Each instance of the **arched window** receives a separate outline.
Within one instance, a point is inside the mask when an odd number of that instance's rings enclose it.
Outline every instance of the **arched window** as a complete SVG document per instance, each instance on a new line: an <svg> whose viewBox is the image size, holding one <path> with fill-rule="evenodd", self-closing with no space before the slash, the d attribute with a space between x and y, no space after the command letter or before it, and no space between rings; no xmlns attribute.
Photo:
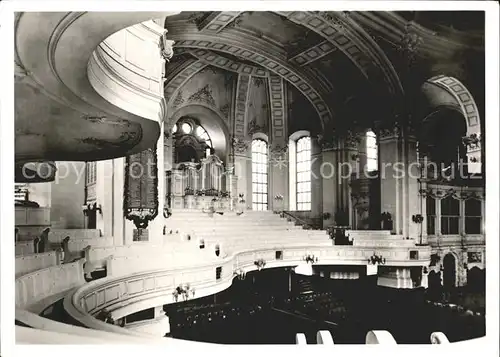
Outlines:
<svg viewBox="0 0 500 357"><path fill-rule="evenodd" d="M206 131L202 126L197 126L196 129L195 133L197 137L205 141L206 144L210 147L212 147L212 143L210 137Z"/></svg>
<svg viewBox="0 0 500 357"><path fill-rule="evenodd" d="M258 139L252 140L252 206L253 210L267 210L268 206L268 178L267 174L268 170L268 151L267 144L264 140Z"/></svg>
<svg viewBox="0 0 500 357"><path fill-rule="evenodd" d="M366 133L366 145L367 167L367 171L374 171L378 170L378 151L376 134L372 131L371 130Z"/></svg>
<svg viewBox="0 0 500 357"><path fill-rule="evenodd" d="M450 196L441 200L441 233L444 235L454 235L459 234L459 228L460 208L459 201L455 199L451 196Z"/></svg>
<svg viewBox="0 0 500 357"><path fill-rule="evenodd" d="M311 140L308 135L297 140L296 151L296 194L297 210L311 210Z"/></svg>

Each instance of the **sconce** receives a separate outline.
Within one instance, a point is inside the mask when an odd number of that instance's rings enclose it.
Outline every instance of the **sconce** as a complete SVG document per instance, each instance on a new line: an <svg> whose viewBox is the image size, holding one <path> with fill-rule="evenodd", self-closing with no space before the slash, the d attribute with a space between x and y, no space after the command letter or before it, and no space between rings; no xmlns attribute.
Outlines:
<svg viewBox="0 0 500 357"><path fill-rule="evenodd" d="M234 276L238 278L240 280L244 280L246 277L246 272L242 269L238 269L238 270L234 272Z"/></svg>
<svg viewBox="0 0 500 357"><path fill-rule="evenodd" d="M386 261L387 260L380 255L376 255L375 252L368 260L368 264L376 265L379 264L385 265Z"/></svg>
<svg viewBox="0 0 500 357"><path fill-rule="evenodd" d="M172 214L172 212L170 208L167 207L163 209L163 214L164 218L169 218Z"/></svg>
<svg viewBox="0 0 500 357"><path fill-rule="evenodd" d="M91 203L83 205L82 206L82 210L85 216L88 216L88 213L91 211L98 211L101 215L102 213L102 208L100 204L99 205L96 203Z"/></svg>
<svg viewBox="0 0 500 357"><path fill-rule="evenodd" d="M318 262L318 257L313 256L315 255L307 254L309 255L305 255L303 258L304 261L309 264L309 263L314 264L316 262Z"/></svg>
<svg viewBox="0 0 500 357"><path fill-rule="evenodd" d="M189 283L185 284L182 284L177 287L172 293L173 297L176 302L178 301L179 296L182 296L183 300L185 301L189 299L189 297L194 297L195 295L195 289L190 287Z"/></svg>
<svg viewBox="0 0 500 357"><path fill-rule="evenodd" d="M254 263L257 267L259 271L264 267L265 267L266 263L262 258L257 260Z"/></svg>
<svg viewBox="0 0 500 357"><path fill-rule="evenodd" d="M85 216L88 216L89 209L89 205L82 205L82 210Z"/></svg>
<svg viewBox="0 0 500 357"><path fill-rule="evenodd" d="M415 214L417 215L412 215L412 221L415 223L419 224L423 222L424 218L421 214Z"/></svg>

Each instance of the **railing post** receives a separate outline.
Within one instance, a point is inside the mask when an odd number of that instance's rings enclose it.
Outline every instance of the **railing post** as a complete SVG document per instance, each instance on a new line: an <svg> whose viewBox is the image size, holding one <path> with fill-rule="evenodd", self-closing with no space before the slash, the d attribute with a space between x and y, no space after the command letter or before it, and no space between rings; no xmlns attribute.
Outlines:
<svg viewBox="0 0 500 357"><path fill-rule="evenodd" d="M316 336L317 344L331 345L335 344L334 343L332 336L330 332L326 330L322 330L318 331Z"/></svg>
<svg viewBox="0 0 500 357"><path fill-rule="evenodd" d="M305 335L306 334L301 333L297 333L296 336L296 344L299 345L307 345L307 341Z"/></svg>

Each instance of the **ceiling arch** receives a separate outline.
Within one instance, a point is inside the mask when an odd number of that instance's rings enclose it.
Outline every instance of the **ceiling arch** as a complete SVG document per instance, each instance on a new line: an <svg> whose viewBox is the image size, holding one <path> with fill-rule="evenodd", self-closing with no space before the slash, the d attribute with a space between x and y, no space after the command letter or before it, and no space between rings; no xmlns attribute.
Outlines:
<svg viewBox="0 0 500 357"><path fill-rule="evenodd" d="M254 62L259 65L279 75L293 85L311 102L324 126L332 120L333 116L332 104L331 101L327 101L327 92L321 83L311 76L311 73L297 68L287 61L285 53L275 46L265 42L254 39L245 39L244 36L234 36L235 29L231 29L233 36L227 34L221 33L216 36L206 35L198 33L190 33L183 31L179 33L171 32L169 38L175 41L174 52L176 48L182 47L187 48L213 50L238 56Z"/></svg>
<svg viewBox="0 0 500 357"><path fill-rule="evenodd" d="M211 65L223 69L245 75L250 75L256 77L265 77L269 76L269 72L261 67L249 64L243 63L239 61L232 60L213 51L201 49L191 50L183 48L177 48L176 51L177 54L188 53L197 58L201 61L206 63L207 65Z"/></svg>
<svg viewBox="0 0 500 357"><path fill-rule="evenodd" d="M331 43L346 55L363 74L367 79L376 81L379 78L372 78L372 76L381 75L387 88L392 94L398 95L403 95L403 89L397 73L391 63L381 49L361 27L344 12L315 12L294 11L290 12L276 12L291 21L315 32Z"/></svg>
<svg viewBox="0 0 500 357"><path fill-rule="evenodd" d="M165 84L164 95L169 107L176 107L175 103L172 102L174 95L178 90L184 84L197 73L209 65L197 59L191 59L186 62L178 72L170 77L167 77Z"/></svg>
<svg viewBox="0 0 500 357"><path fill-rule="evenodd" d="M172 113L164 129L166 133L170 133L174 124L182 117L191 117L197 119L199 123L207 132L211 139L216 155L222 158L228 153L229 141L230 136L229 129L226 124L222 115L216 109L200 104L189 104L179 108Z"/></svg>

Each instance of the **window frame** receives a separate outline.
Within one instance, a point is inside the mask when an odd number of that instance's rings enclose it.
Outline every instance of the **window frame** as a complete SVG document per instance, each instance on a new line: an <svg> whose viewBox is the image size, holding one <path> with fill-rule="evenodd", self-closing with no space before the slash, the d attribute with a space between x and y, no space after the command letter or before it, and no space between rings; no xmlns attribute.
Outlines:
<svg viewBox="0 0 500 357"><path fill-rule="evenodd" d="M301 211L307 211L311 210L312 202L312 182L311 178L312 174L311 165L311 136L302 136L296 140L295 161L295 180L296 210ZM303 141L307 144L302 145ZM301 168L305 166L305 170Z"/></svg>
<svg viewBox="0 0 500 357"><path fill-rule="evenodd" d="M261 211L268 210L269 200L268 201L269 179L269 152L268 143L262 139L253 139L251 145L252 165L252 209L254 210Z"/></svg>

